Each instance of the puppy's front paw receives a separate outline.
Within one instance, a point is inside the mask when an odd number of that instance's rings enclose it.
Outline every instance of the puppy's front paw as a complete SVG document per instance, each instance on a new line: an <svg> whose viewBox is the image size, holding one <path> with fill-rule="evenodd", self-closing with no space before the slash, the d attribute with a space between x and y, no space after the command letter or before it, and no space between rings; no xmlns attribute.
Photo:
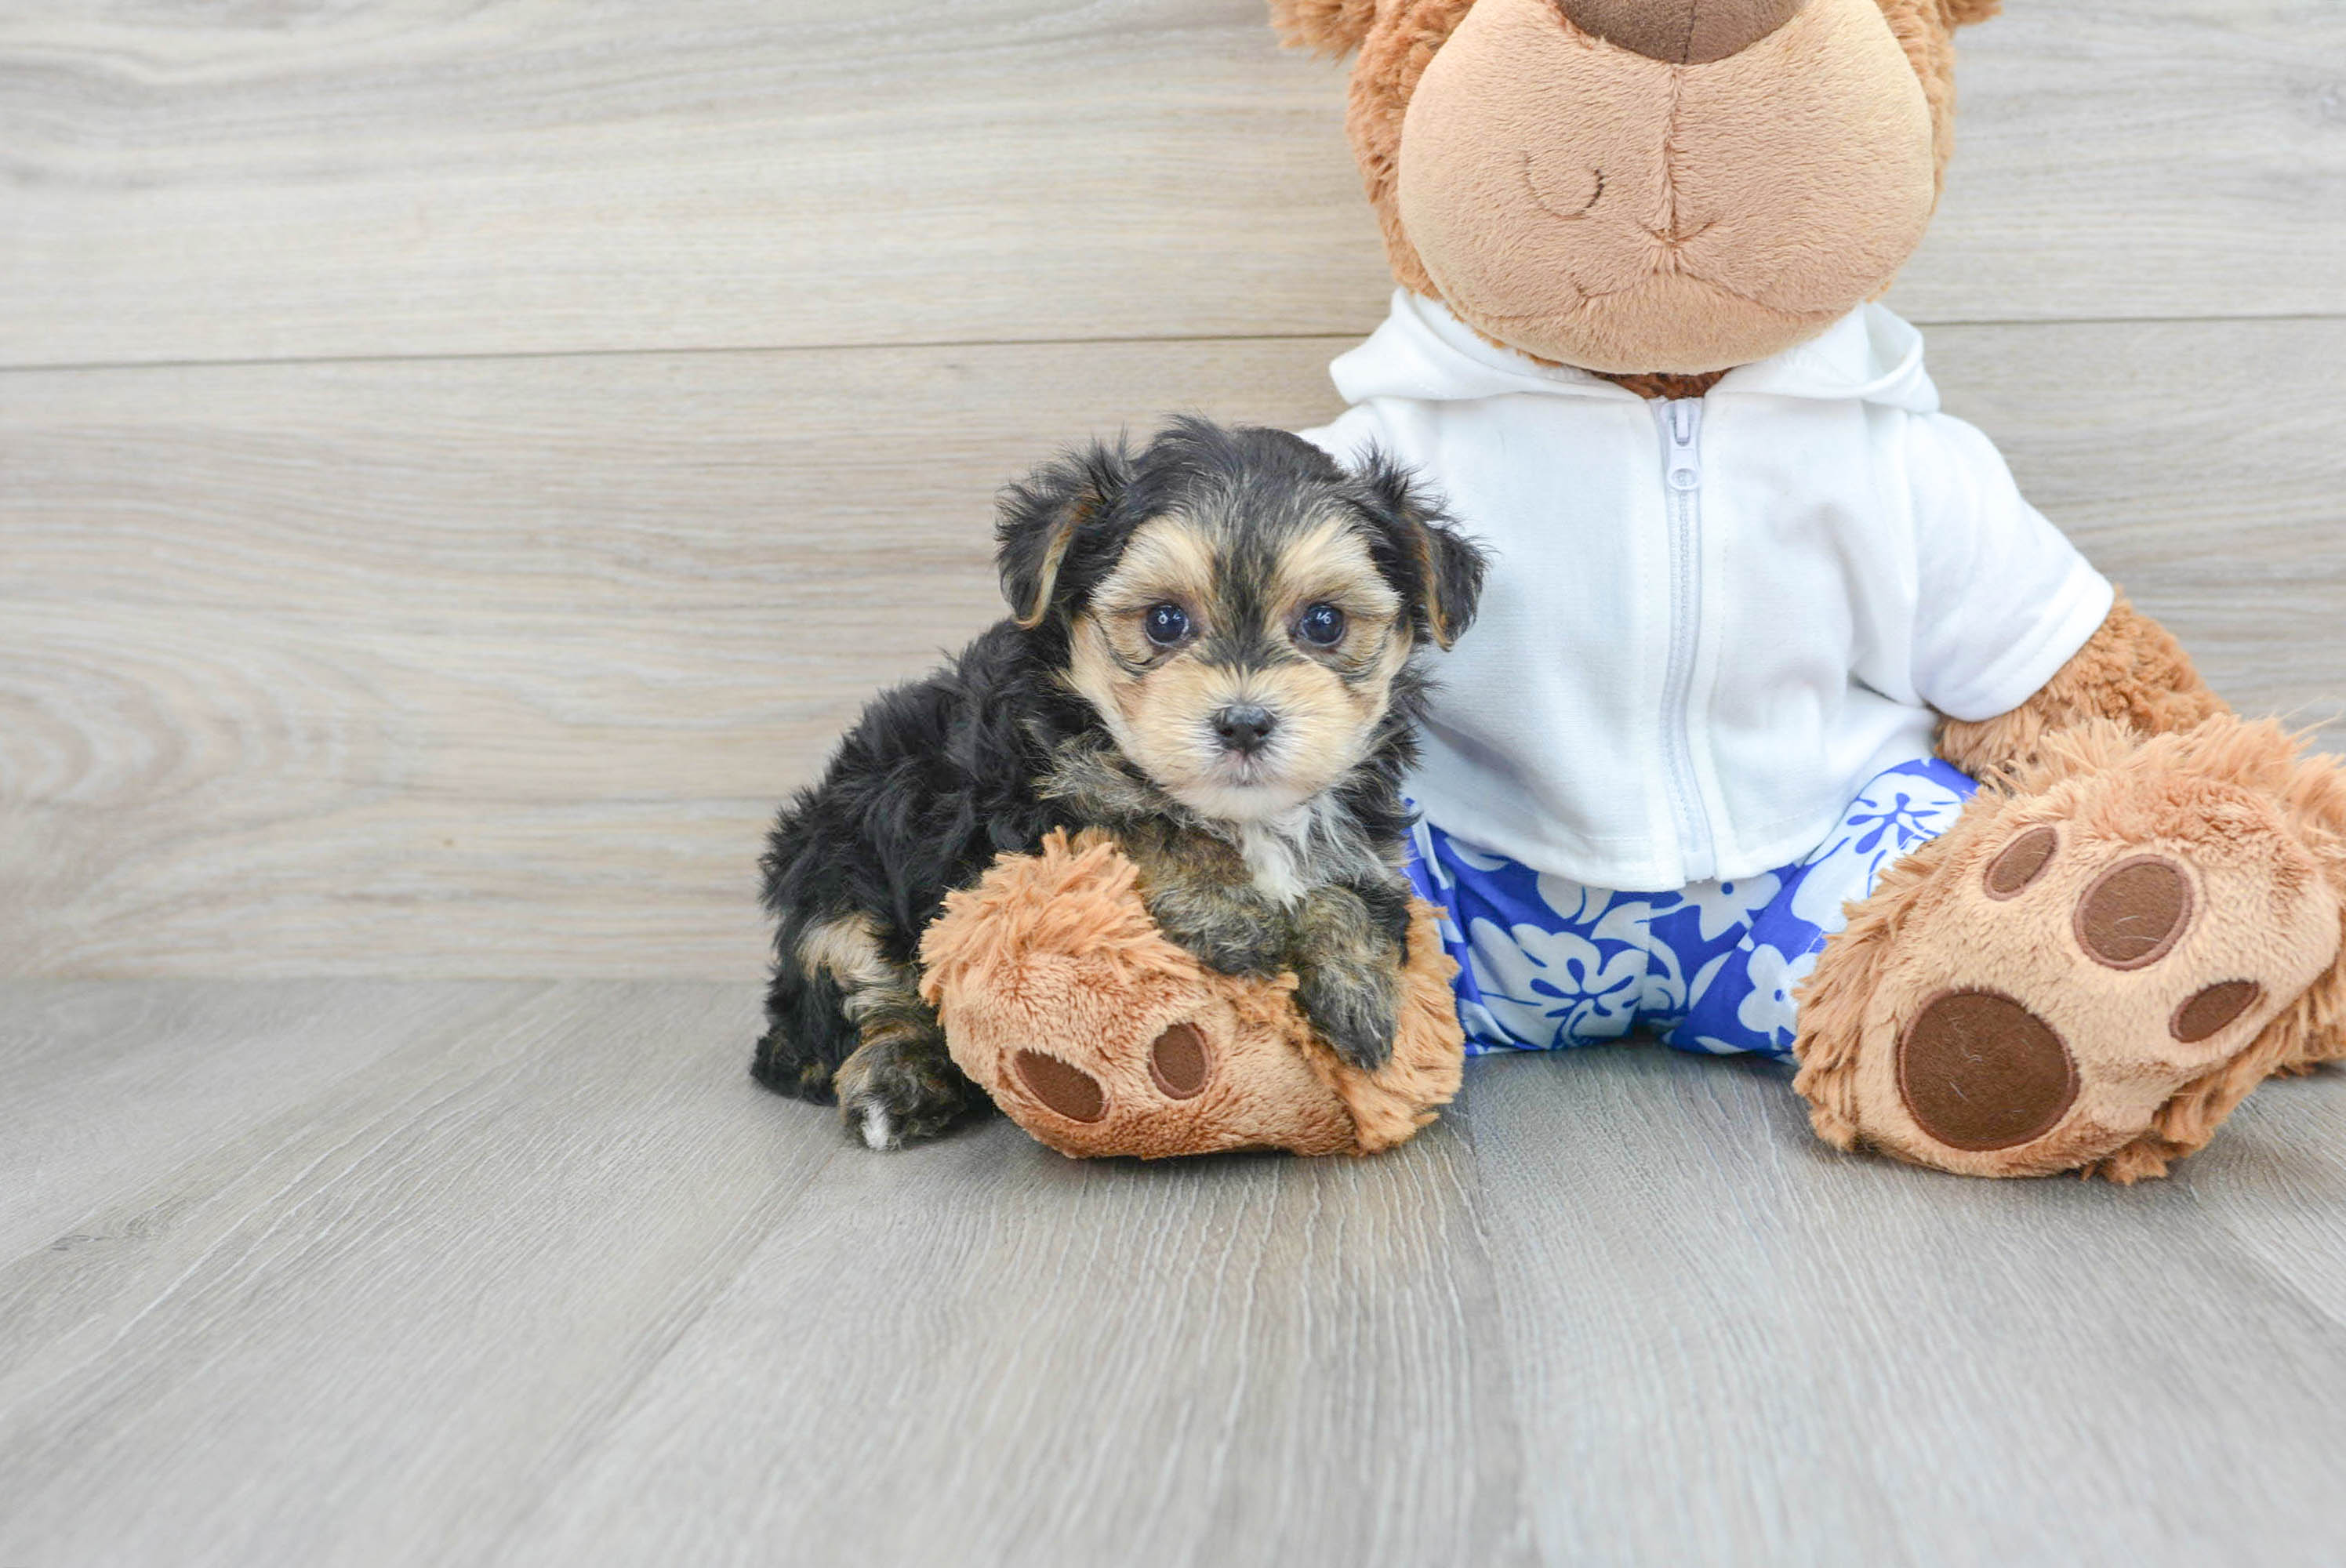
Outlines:
<svg viewBox="0 0 2346 1568"><path fill-rule="evenodd" d="M1217 972L1236 977L1263 980L1274 977L1283 970L1280 944L1270 941L1241 940L1223 942L1207 942L1190 950L1207 965Z"/></svg>
<svg viewBox="0 0 2346 1568"><path fill-rule="evenodd" d="M1161 933L1219 973L1246 978L1269 979L1285 969L1286 935L1283 923L1266 909L1260 909L1244 901L1205 899L1186 890L1165 890L1148 901L1148 909Z"/></svg>
<svg viewBox="0 0 2346 1568"><path fill-rule="evenodd" d="M1223 974L1253 979L1270 979L1286 969L1286 932L1283 922L1269 911L1255 912L1241 904L1219 911L1189 911L1193 917L1183 936L1175 939L1213 970Z"/></svg>
<svg viewBox="0 0 2346 1568"><path fill-rule="evenodd" d="M841 1065L834 1081L842 1121L849 1134L872 1150L894 1149L938 1136L983 1104L983 1097L946 1054L941 1037L892 1035L867 1041Z"/></svg>
<svg viewBox="0 0 2346 1568"><path fill-rule="evenodd" d="M1300 974L1297 1000L1323 1039L1344 1061L1367 1073L1381 1069L1392 1056L1398 1019L1398 996L1392 977L1378 972L1333 972L1315 968Z"/></svg>

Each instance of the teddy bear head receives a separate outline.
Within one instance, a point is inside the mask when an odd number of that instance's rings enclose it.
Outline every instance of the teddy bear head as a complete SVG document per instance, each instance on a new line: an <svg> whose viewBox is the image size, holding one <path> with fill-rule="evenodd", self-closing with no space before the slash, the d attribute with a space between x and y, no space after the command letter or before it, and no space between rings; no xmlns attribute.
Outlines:
<svg viewBox="0 0 2346 1568"><path fill-rule="evenodd" d="M1484 336L1541 359L1610 374L1704 374L1765 358L1810 338L1884 289L1919 242L1934 206L1952 137L1953 29L1994 13L1999 0L1270 0L1274 22L1290 40L1335 55L1356 51L1347 127L1400 284L1442 301Z"/></svg>

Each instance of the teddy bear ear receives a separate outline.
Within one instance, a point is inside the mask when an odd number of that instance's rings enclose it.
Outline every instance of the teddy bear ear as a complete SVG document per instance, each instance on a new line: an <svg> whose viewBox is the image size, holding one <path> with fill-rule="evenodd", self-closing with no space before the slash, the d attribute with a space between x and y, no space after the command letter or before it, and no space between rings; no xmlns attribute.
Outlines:
<svg viewBox="0 0 2346 1568"><path fill-rule="evenodd" d="M1959 26L1985 20L1998 14L2003 0L1941 0L1942 10L1950 26Z"/></svg>
<svg viewBox="0 0 2346 1568"><path fill-rule="evenodd" d="M1377 0L1269 0L1272 25L1288 45L1338 57L1360 47L1375 19ZM1984 0L1959 0L1966 4L1979 4Z"/></svg>

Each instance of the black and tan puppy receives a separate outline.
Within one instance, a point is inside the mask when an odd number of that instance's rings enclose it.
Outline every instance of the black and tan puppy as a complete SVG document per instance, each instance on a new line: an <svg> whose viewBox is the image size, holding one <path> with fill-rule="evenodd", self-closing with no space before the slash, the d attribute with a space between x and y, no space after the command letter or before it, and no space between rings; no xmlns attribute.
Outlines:
<svg viewBox="0 0 2346 1568"><path fill-rule="evenodd" d="M1400 781L1413 760L1423 682L1412 656L1428 641L1447 646L1473 616L1484 562L1400 469L1376 459L1352 473L1297 436L1185 420L1136 453L1097 445L1049 465L1005 493L998 532L1001 582L1015 615L981 636L942 672L880 697L847 736L822 779L781 810L763 860L765 905L779 921L775 970L753 1073L778 1092L839 1105L847 1126L875 1149L935 1135L983 1099L950 1060L937 1019L915 993L917 943L948 891L973 882L999 853L1034 850L1052 826L1107 828L1140 868L1142 892L1165 934L1225 973L1299 976L1299 1001L1331 1045L1361 1066L1378 1066L1390 1052L1409 896L1399 866L1407 823Z"/></svg>

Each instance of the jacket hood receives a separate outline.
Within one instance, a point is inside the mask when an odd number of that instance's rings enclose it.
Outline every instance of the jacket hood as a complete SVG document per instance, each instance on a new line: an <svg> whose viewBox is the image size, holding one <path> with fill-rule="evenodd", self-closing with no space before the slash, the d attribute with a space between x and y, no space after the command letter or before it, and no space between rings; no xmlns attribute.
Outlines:
<svg viewBox="0 0 2346 1568"><path fill-rule="evenodd" d="M1331 377L1348 405L1382 397L1452 402L1521 392L1637 401L1637 394L1590 372L1547 364L1484 340L1439 301L1397 289L1388 318L1367 340L1332 362ZM1939 410L1938 393L1923 369L1921 333L1879 304L1868 303L1849 313L1816 337L1770 358L1734 369L1719 380L1709 395L1758 394L1831 400L1855 399L1923 414Z"/></svg>

